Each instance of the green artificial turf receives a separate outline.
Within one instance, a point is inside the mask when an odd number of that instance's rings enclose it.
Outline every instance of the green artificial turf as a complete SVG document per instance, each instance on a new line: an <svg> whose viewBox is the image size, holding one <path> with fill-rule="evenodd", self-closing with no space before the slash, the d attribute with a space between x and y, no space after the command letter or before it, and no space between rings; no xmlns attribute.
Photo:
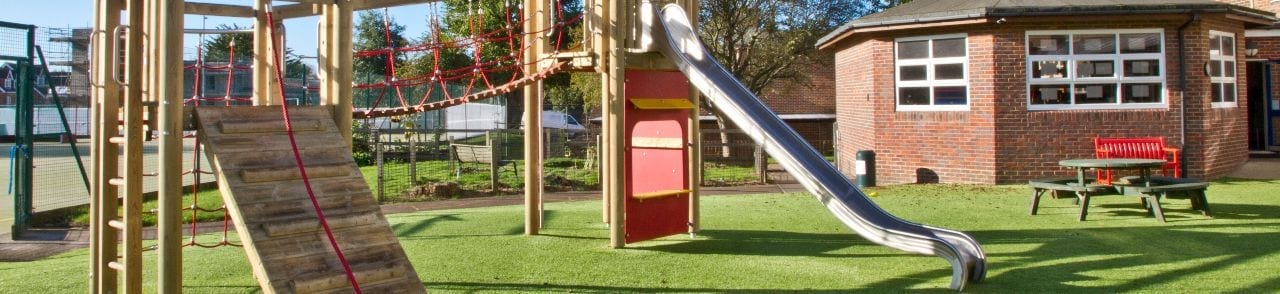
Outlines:
<svg viewBox="0 0 1280 294"><path fill-rule="evenodd" d="M634 244L625 249L609 249L606 228L600 223L600 202L549 203L542 236L523 236L521 207L512 206L408 213L388 217L423 282L434 293L467 292L762 292L947 291L951 270L942 258L910 254L865 242L829 215L819 203L806 194L772 194L768 195L706 197L703 201L703 232L694 240L682 235ZM1164 201L1169 223L1161 224L1138 208L1137 199L1125 196L1095 197L1088 222L1076 222L1076 208L1066 199L1045 199L1037 216L1027 215L1029 191L1025 186L908 185L876 189L874 200L887 210L907 220L965 231L980 241L988 256L989 272L985 282L970 285L969 291L1002 293L1115 292L1269 292L1280 288L1280 196L1280 181L1219 181L1210 186L1209 197L1215 217L1210 219L1190 210L1186 200ZM0 284L7 293L83 293L86 281L87 250L78 250L40 261L20 263L0 263ZM256 291L256 285L240 248L185 249L185 285L191 293L239 293Z"/></svg>

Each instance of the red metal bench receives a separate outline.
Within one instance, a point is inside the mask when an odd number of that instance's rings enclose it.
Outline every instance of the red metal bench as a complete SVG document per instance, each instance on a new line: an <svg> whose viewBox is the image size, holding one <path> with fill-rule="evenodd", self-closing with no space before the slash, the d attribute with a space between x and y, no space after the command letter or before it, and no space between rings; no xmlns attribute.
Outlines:
<svg viewBox="0 0 1280 294"><path fill-rule="evenodd" d="M1094 139L1096 158L1131 158L1160 159L1168 161L1162 168L1162 172L1165 176L1182 177L1182 172L1180 166L1180 149L1167 147L1164 143L1164 137L1128 138L1103 138L1099 137ZM1110 170L1099 170L1097 176L1100 182L1108 184L1114 180L1114 173Z"/></svg>

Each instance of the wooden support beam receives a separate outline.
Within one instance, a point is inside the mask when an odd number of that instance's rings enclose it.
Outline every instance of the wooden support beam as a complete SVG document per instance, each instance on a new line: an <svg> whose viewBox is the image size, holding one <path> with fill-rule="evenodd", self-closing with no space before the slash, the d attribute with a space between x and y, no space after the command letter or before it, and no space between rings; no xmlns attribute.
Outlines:
<svg viewBox="0 0 1280 294"><path fill-rule="evenodd" d="M232 17L244 17L246 18L255 17L256 12L253 7L236 5L193 2L183 2L183 10L185 14Z"/></svg>
<svg viewBox="0 0 1280 294"><path fill-rule="evenodd" d="M690 223L688 232L692 236L700 231L700 189L702 177L702 155L700 123L700 116L701 96L699 90L695 87L690 87L690 100L695 107L689 112L688 125L688 141L690 145L688 151L688 180L690 193L689 202L689 217ZM687 0L686 11L690 11L689 15L692 26L697 28L699 21L699 16L697 12L700 6L699 0Z"/></svg>
<svg viewBox="0 0 1280 294"><path fill-rule="evenodd" d="M541 226L542 214L541 204L542 180L542 111L541 82L536 82L524 88L524 108L523 122L524 126L525 202L525 235L537 235ZM545 41L539 38L540 34L526 34L524 38L524 44L528 44L524 55L525 73L530 74L538 71L537 59L545 52ZM541 31L545 19L544 0L526 0L524 6L524 15L531 19L524 23L524 31Z"/></svg>
<svg viewBox="0 0 1280 294"><path fill-rule="evenodd" d="M122 262L124 269L122 274L123 286L121 293L132 294L142 292L142 238L141 234L142 202L142 171L143 151L142 147L143 133L143 106L144 65L144 37L145 25L133 25L126 30L125 63L124 129L125 145L122 161L125 165L122 177L124 181L123 190L123 217L126 227L124 231ZM146 8L147 1L139 0L129 0L127 6L128 24L145 24ZM114 156L109 153L103 156Z"/></svg>
<svg viewBox="0 0 1280 294"><path fill-rule="evenodd" d="M118 216L118 188L107 183L118 175L119 146L107 140L118 135L117 120L119 112L120 85L114 82L113 76L118 72L118 47L119 39L113 32L120 25L122 5L120 1L93 1L95 14L93 40L93 86L92 113L91 156L93 175L91 186L92 194L90 204L90 293L104 293L117 291L118 283L118 273L107 265L115 260L118 254L118 232L106 224Z"/></svg>
<svg viewBox="0 0 1280 294"><path fill-rule="evenodd" d="M282 5L274 8L275 17L282 20L292 18L304 17L322 15L324 7L328 5L320 5L308 3L302 3L298 4ZM319 1L324 2L332 3L332 1Z"/></svg>
<svg viewBox="0 0 1280 294"><path fill-rule="evenodd" d="M182 289L182 214L183 180L183 105L183 48L184 6L182 0L162 0L156 2L155 26L153 47L157 54L158 65L155 69L156 81L151 91L159 100L157 131L159 135L159 154L161 165L158 177L159 186L158 197L158 268L157 289L159 293L180 293Z"/></svg>
<svg viewBox="0 0 1280 294"><path fill-rule="evenodd" d="M333 92L335 100L333 113L335 117L335 122L339 127L343 137L349 145L352 139L353 103L353 49L351 40L353 40L353 23L354 11L351 4L345 1L339 1L334 5L334 35L332 44L334 52L331 58L334 59L333 71L338 74L335 80Z"/></svg>
<svg viewBox="0 0 1280 294"><path fill-rule="evenodd" d="M272 56L270 53L270 39L269 24L265 13L255 15L253 30L253 48L254 56L252 62L252 86L253 92L252 105L270 105L273 89L271 82L272 70ZM270 0L254 0L254 8L264 11L270 4Z"/></svg>
<svg viewBox="0 0 1280 294"><path fill-rule="evenodd" d="M604 172L604 178L609 181L607 193L610 204L610 247L621 248L625 246L625 189L622 179L625 171L624 160L624 132L622 116L624 105L624 91L626 58L625 47L627 36L631 29L626 21L630 10L624 9L629 6L629 1L608 1L608 18L604 24L616 24L608 29L607 54L608 72L604 78L609 80L607 86L602 92L606 96L602 99L605 104L604 117L606 121L605 128L608 132L603 149L607 151L609 166Z"/></svg>
<svg viewBox="0 0 1280 294"><path fill-rule="evenodd" d="M284 5L276 8L277 13L279 14L281 19L315 16L323 14L322 5L319 4L332 3L334 1L316 0L310 0L306 1L295 1L303 3L296 4ZM345 2L351 7L353 11L357 11L386 8L400 6L437 2L441 0L351 0L349 1L337 1L340 2Z"/></svg>

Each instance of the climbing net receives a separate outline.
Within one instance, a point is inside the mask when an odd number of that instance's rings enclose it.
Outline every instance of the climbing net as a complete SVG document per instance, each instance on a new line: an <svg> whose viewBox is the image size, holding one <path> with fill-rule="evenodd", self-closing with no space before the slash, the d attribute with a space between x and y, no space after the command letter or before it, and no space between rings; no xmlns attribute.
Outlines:
<svg viewBox="0 0 1280 294"><path fill-rule="evenodd" d="M486 11L482 8L494 6L472 1L467 1L465 25L469 35L457 38L448 38L441 30L441 18L437 15L430 16L430 34L423 39L423 43L398 46L391 35L392 26L387 12L382 14L383 47L357 51L352 55L359 60L379 60L386 64L380 76L356 84L357 97L366 97L365 101L357 101L354 116L358 118L397 116L433 110L489 98L505 94L561 71L567 63L557 61L554 56L546 56L531 60L525 60L525 51L536 42L546 42L557 50L568 47L567 29L581 21L581 14L569 16L562 12L555 13L554 23L544 30L525 32L523 28L526 19L518 2L504 0L499 11ZM422 65L416 74L409 73L396 64L398 60L407 60ZM484 21L493 17L495 12L504 24L494 28L486 28ZM551 61L538 72L525 72L525 65L539 64L545 61ZM564 8L560 1L555 1L556 8Z"/></svg>

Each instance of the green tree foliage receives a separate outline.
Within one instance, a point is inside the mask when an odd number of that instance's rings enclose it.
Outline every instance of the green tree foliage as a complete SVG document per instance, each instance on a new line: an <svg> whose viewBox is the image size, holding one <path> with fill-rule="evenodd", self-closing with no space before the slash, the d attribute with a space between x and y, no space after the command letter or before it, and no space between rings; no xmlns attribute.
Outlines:
<svg viewBox="0 0 1280 294"><path fill-rule="evenodd" d="M783 79L804 82L800 69L796 65L830 61L813 46L816 40L841 25L855 18L882 10L901 0L734 0L704 0L700 12L699 35L713 55L749 89L758 93L774 81Z"/></svg>
<svg viewBox="0 0 1280 294"><path fill-rule="evenodd" d="M372 50L406 46L409 42L403 35L406 28L389 17L384 15L382 11L370 10L360 13L355 28L355 40L353 46L355 50ZM353 63L356 83L364 83L383 80L389 63L393 63L398 67L404 63L404 54L396 54L393 59L385 55L357 58Z"/></svg>
<svg viewBox="0 0 1280 294"><path fill-rule="evenodd" d="M217 34L203 41L203 56L204 62L228 62L232 56L234 50L234 57L237 64L251 63L253 56L253 34L245 33L228 33L226 34ZM245 29L238 26L234 25L220 25L216 28L224 30L238 30ZM233 43L235 47L231 50L227 50L232 47Z"/></svg>

